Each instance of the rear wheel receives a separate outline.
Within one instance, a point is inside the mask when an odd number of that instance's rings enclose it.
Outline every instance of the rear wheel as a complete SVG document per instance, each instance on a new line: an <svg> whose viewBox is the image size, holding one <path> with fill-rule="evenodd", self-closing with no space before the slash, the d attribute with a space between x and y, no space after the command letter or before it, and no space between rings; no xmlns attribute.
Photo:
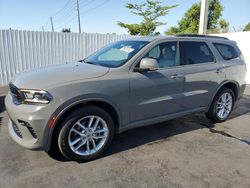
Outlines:
<svg viewBox="0 0 250 188"><path fill-rule="evenodd" d="M102 109L98 107L94 106L87 106L74 112L67 117L63 123L62 129L60 130L58 140L58 145L60 150L64 156L71 160L76 160L74 161L82 162L91 160L95 159L101 155L106 149L110 143L114 135L114 125L112 119L108 113Z"/></svg>
<svg viewBox="0 0 250 188"><path fill-rule="evenodd" d="M216 95L211 105L209 110L206 114L206 116L216 122L222 122L227 120L231 113L233 109L235 101L235 96L234 92L230 89L228 88L222 88Z"/></svg>

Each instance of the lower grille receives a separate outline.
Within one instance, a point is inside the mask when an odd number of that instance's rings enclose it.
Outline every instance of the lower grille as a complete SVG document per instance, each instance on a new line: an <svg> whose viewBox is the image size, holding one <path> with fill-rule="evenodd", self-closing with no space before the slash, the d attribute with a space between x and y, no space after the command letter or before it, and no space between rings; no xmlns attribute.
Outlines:
<svg viewBox="0 0 250 188"><path fill-rule="evenodd" d="M17 125L13 122L12 121L12 126L14 131L19 138L22 138L22 134Z"/></svg>
<svg viewBox="0 0 250 188"><path fill-rule="evenodd" d="M37 135L33 128L31 126L27 126L27 130L28 129L30 133L33 137L34 138L36 139L37 137Z"/></svg>
<svg viewBox="0 0 250 188"><path fill-rule="evenodd" d="M36 133L29 123L25 121L21 120L18 120L19 124L22 126L26 127L30 133L33 137L34 138L36 139L37 138L37 134Z"/></svg>

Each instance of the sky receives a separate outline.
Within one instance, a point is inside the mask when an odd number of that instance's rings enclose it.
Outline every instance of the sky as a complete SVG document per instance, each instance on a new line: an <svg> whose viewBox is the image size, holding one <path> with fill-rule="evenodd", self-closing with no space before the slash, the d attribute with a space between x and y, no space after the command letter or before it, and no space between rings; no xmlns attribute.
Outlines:
<svg viewBox="0 0 250 188"><path fill-rule="evenodd" d="M46 31L51 31L51 27L49 18L52 16L55 31L60 31L64 28L71 28L71 32L78 32L78 26L76 6L76 0L0 0L0 29L6 29L31 30L40 31L43 29ZM121 21L127 23L136 23L140 22L140 18L130 13L130 11L125 8L126 3L139 3L145 1L143 0L79 0L81 18L81 28L83 32L90 33L108 33L127 34L127 30L118 26L116 21ZM221 2L224 7L223 16L230 24L230 30L233 30L233 26L237 30L242 29L250 20L250 0L221 0ZM178 4L178 8L171 9L169 14L161 18L160 21L167 22L167 25L158 27L157 30L162 33L168 28L177 24L184 14L195 2L199 2L199 0L162 0L162 5L173 5Z"/></svg>

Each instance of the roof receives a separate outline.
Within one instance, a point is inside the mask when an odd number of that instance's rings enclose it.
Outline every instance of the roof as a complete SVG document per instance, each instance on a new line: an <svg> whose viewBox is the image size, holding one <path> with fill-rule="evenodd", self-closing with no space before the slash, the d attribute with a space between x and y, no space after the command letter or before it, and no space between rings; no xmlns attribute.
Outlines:
<svg viewBox="0 0 250 188"><path fill-rule="evenodd" d="M173 38L171 39L175 38L178 39L183 38L181 39L187 38L204 39L214 39L225 40L229 40L228 38L216 36L208 35L203 35L187 34L183 34L181 35L177 35L161 36L137 36L129 38L129 40L138 41L145 41L150 42L155 40L159 40ZM127 40L126 38L125 40Z"/></svg>

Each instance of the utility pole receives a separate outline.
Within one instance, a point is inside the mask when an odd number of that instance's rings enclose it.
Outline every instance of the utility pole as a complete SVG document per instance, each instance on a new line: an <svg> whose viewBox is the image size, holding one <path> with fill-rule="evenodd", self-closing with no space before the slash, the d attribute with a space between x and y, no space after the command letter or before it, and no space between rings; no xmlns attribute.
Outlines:
<svg viewBox="0 0 250 188"><path fill-rule="evenodd" d="M42 30L44 33L44 26L42 26Z"/></svg>
<svg viewBox="0 0 250 188"><path fill-rule="evenodd" d="M81 29L80 16L79 4L79 0L77 0L77 6L78 18L79 32L80 33L81 33Z"/></svg>
<svg viewBox="0 0 250 188"><path fill-rule="evenodd" d="M207 29L208 15L209 0L201 0L201 4L200 17L199 30L199 34L205 34L207 33Z"/></svg>
<svg viewBox="0 0 250 188"><path fill-rule="evenodd" d="M50 18L51 24L52 32L54 32L53 21L51 16Z"/></svg>

